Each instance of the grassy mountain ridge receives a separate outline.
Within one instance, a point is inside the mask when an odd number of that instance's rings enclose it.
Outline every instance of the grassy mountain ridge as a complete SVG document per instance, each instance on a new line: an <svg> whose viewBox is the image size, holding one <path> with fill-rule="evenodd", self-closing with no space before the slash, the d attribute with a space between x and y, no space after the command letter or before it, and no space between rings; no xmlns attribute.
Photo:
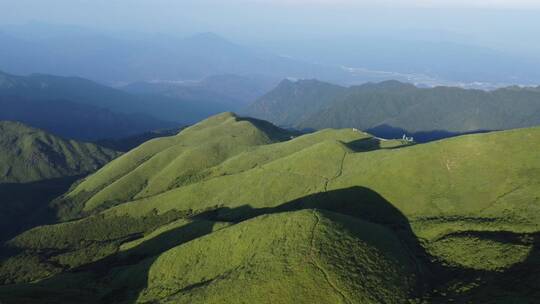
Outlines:
<svg viewBox="0 0 540 304"><path fill-rule="evenodd" d="M380 140L368 134L351 129L328 129L300 136L286 132L267 123L226 113L209 119L184 130L175 136L155 139L118 158L70 190L57 206L66 218L78 219L53 225L36 227L17 236L5 244L11 253L0 264L1 281L19 284L0 288L0 298L37 300L40 295L62 304L69 297L124 303L147 302L170 303L304 302L385 303L442 303L450 301L480 303L505 303L520 296L525 302L539 299L540 282L534 275L540 268L539 249L540 221L538 210L540 159L538 155L540 129L534 128L465 136L419 145Z"/></svg>
<svg viewBox="0 0 540 304"><path fill-rule="evenodd" d="M418 134L421 142L425 136L421 133L440 132L441 136L487 130L501 130L535 126L540 124L537 113L540 113L540 96L535 89L510 87L491 91L469 90L448 87L420 88L395 81L388 81L376 84L368 84L346 88L331 87L327 84L314 81L299 81L295 83L286 80L282 85L258 100L246 111L248 115L269 120L279 125L285 125L305 129L341 128L352 127L374 132L377 136L388 137L401 136L401 134ZM279 115L284 112L291 114L285 119ZM308 109L308 115L294 114Z"/></svg>
<svg viewBox="0 0 540 304"><path fill-rule="evenodd" d="M239 118L231 113L224 113L187 128L175 136L152 140L125 154L117 161L106 166L95 175L79 184L66 198L78 200L78 196L86 197L85 193L93 193L92 198L85 204L84 209L88 211L105 202L112 203L124 202L136 198L151 196L163 192L180 185L192 183L205 177L205 169L213 167L230 157L252 146L261 145L290 138L288 133L265 122Z"/></svg>

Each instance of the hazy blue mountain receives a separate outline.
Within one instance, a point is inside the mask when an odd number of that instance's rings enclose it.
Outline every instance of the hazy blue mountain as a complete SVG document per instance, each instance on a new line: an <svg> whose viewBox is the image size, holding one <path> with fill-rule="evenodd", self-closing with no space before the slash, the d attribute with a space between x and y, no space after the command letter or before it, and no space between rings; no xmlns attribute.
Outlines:
<svg viewBox="0 0 540 304"><path fill-rule="evenodd" d="M193 123L220 112L240 107L248 102L248 98L259 94L270 86L265 82L261 82L222 76L207 79L195 86L189 86L182 90L164 93L161 87L152 85L130 86L135 94L113 88L79 77L67 77L39 74L32 74L28 76L17 76L0 72L0 99L5 108L0 118L18 120L53 132L59 135L88 140L129 136L156 129L171 128ZM230 82L220 81L224 78L228 78ZM43 109L43 111L29 110L27 109ZM66 128L70 125L78 127Z"/></svg>
<svg viewBox="0 0 540 304"><path fill-rule="evenodd" d="M466 42L460 36L442 37L440 32L431 33L405 29L398 31L376 30L371 28L369 32L314 38L308 38L300 37L291 41L271 44L267 46L271 50L307 60L327 65L342 66L413 75L423 75L442 80L453 81L457 84L461 82L477 82L535 84L540 83L540 63L535 56L523 56ZM410 79L412 83L417 79Z"/></svg>
<svg viewBox="0 0 540 304"><path fill-rule="evenodd" d="M35 22L16 26L3 26L0 30L0 69L18 74L43 73L70 76L75 75L102 82L118 84L156 80L198 80L215 74L262 74L275 77L317 78L322 80L350 85L370 81L382 81L390 79L430 85L465 85L477 87L510 84L534 84L540 82L540 65L534 56L518 56L511 53L463 42L457 37L439 37L440 33L420 36L414 31L384 31L362 34L325 37L284 37L274 42L248 41L243 45L235 43L213 33L204 33L186 37L161 34L149 34L129 32L106 32L67 25L58 25Z"/></svg>
<svg viewBox="0 0 540 304"><path fill-rule="evenodd" d="M18 76L0 72L0 95L5 96L16 96L42 100L51 99L64 99L74 101L78 103L90 105L128 113L136 111L137 102L137 98L123 92L94 82L89 80L77 77L65 77L42 74L32 74L28 76Z"/></svg>
<svg viewBox="0 0 540 304"><path fill-rule="evenodd" d="M412 85L393 81L349 87L339 87L316 81L304 81L292 82L286 80L274 90L262 97L246 110L249 115L272 121L280 125L305 129L342 128L356 128L369 131L379 136L394 137L404 134L417 135L417 140L427 141L465 133L493 130L500 130L540 125L540 91L536 88L509 87L492 91L470 90L449 87L419 88Z"/></svg>
<svg viewBox="0 0 540 304"><path fill-rule="evenodd" d="M0 37L0 44L9 46L0 50L0 69L16 74L43 73L67 76L74 75L102 82L111 83L145 81L160 79L175 80L188 80L201 79L212 75L229 74L245 75L260 74L280 78L289 77L314 77L318 75L338 75L342 76L346 73L337 68L329 68L284 57L262 50L248 47L233 43L213 33L204 33L184 38L165 35L139 35L120 37L106 35L91 30L61 30L55 27L50 30L57 33L47 35L38 30L32 34L31 26L22 31L9 26Z"/></svg>
<svg viewBox="0 0 540 304"><path fill-rule="evenodd" d="M61 99L51 99L43 100L12 96L0 96L0 120L6 120L19 121L34 127L40 128L66 138L90 141L106 138L115 138L124 137L156 129L173 127L178 125L177 123L162 121L143 114L128 114L118 113L102 108Z"/></svg>
<svg viewBox="0 0 540 304"><path fill-rule="evenodd" d="M207 77L199 81L185 81L173 82L169 81L135 82L120 88L132 94L160 95L172 98L202 102L213 102L218 107L226 106L230 110L238 110L248 105L272 89L277 85L278 81L273 78L261 76L243 76L228 74L216 75Z"/></svg>

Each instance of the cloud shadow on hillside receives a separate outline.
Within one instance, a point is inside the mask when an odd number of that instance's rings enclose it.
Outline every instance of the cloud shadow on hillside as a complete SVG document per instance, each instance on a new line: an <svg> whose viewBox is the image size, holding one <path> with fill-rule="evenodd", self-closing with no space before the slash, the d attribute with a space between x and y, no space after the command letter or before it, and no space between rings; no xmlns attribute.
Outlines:
<svg viewBox="0 0 540 304"><path fill-rule="evenodd" d="M432 303L443 303L454 295L439 296L433 291L445 285L449 281L459 278L480 278L487 283L471 289L463 294L455 295L455 299L475 299L497 295L506 291L510 298L530 289L519 282L513 282L512 278L523 278L534 284L540 284L540 280L533 274L540 272L540 234L531 236L534 247L526 261L516 265L503 273L454 268L437 263L424 249L410 227L407 217L379 194L368 188L356 186L348 188L313 194L289 202L276 207L256 208L246 205L233 208L219 207L189 217L190 223L166 231L127 250L96 262L73 269L70 273L75 275L82 274L91 275L93 284L81 286L81 297L90 295L97 284L103 292L99 299L102 303L135 303L140 294L147 286L150 267L161 253L213 232L215 223L220 222L228 222L234 225L258 216L286 212L308 209L322 210L340 214L384 226L394 232L407 250L408 256L416 266L416 271L420 280L410 298L426 298ZM51 286L57 286L58 282L69 278L69 274L51 278L39 284L46 287L49 280ZM490 233L488 238L493 239L503 238L514 242L518 239L514 235ZM60 294L48 293L44 295L56 300L64 296ZM113 289L104 282L111 280L113 273L115 278ZM125 273L123 281L119 279L118 273ZM43 296L40 291L35 297ZM35 292L30 287L30 293Z"/></svg>

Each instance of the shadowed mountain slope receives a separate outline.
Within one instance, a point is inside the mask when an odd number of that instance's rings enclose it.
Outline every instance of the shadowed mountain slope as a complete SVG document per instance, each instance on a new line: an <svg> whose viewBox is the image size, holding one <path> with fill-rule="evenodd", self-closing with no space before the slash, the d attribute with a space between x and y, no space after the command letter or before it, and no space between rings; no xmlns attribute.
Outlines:
<svg viewBox="0 0 540 304"><path fill-rule="evenodd" d="M51 218L47 209L47 203L68 190L70 185L79 178L96 170L120 154L121 153L92 144L66 140L40 130L32 128L17 122L0 121L0 241L23 229L48 222Z"/></svg>

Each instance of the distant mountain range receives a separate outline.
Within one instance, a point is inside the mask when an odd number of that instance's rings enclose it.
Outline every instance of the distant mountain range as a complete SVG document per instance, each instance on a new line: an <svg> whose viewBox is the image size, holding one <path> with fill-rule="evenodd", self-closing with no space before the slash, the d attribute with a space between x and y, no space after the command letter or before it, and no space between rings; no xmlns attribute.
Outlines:
<svg viewBox="0 0 540 304"><path fill-rule="evenodd" d="M409 33L382 33L370 36L363 35L314 39L305 39L301 37L275 45L250 42L260 47L252 47L248 41L245 45L233 42L214 33L202 33L184 37L160 34L127 33L117 34L67 25L58 25L33 22L20 25L5 25L0 28L0 69L16 74L42 73L66 76L78 76L113 85L158 80L199 80L213 75L232 74L245 76L256 74L281 79L286 77L303 78L314 78L347 85L382 81L392 79L428 86L442 85L481 88L499 87L505 84L527 84L540 82L539 66L536 60L477 46L442 41L436 37L430 37L425 41L412 38ZM401 46L397 51L395 45ZM332 48L324 47L331 44Z"/></svg>
<svg viewBox="0 0 540 304"><path fill-rule="evenodd" d="M102 85L83 78L35 74L27 76L17 76L0 72L0 119L20 121L36 127L42 128L64 137L85 140L125 137L158 129L167 129L193 123L219 112L241 108L271 88L273 81L229 75L211 77L199 82L181 86L160 84L133 84L124 88L132 93Z"/></svg>
<svg viewBox="0 0 540 304"><path fill-rule="evenodd" d="M349 67L353 73L377 76L379 70L379 80L375 77L370 81L377 82L392 79L414 83L422 83L436 85L458 86L460 83L475 87L480 87L489 83L494 84L540 84L540 62L537 56L526 56L479 44L463 43L456 37L446 39L437 35L442 33L422 33L412 30L390 31L372 29L368 31L362 31L349 35L338 35L316 39L305 37L300 37L288 43L280 43L271 49L277 52L288 54L295 57L328 65L337 65Z"/></svg>
<svg viewBox="0 0 540 304"><path fill-rule="evenodd" d="M119 88L132 94L162 96L183 100L198 101L202 103L212 101L216 104L216 108L221 108L226 107L230 110L238 110L245 107L275 87L279 83L279 79L264 76L254 75L244 76L230 74L216 75L207 77L199 81L160 81L134 82Z"/></svg>
<svg viewBox="0 0 540 304"><path fill-rule="evenodd" d="M379 136L393 138L406 134L416 136L417 141L428 141L465 133L510 129L540 125L540 88L531 88L509 87L492 91L470 90L449 87L419 88L413 85L392 81L373 83L350 87L342 87L314 80L301 80L296 82L285 80L275 89L259 99L246 110L246 114L271 121L282 126L304 129L343 128L356 128L369 131Z"/></svg>
<svg viewBox="0 0 540 304"><path fill-rule="evenodd" d="M258 74L276 78L293 77L314 77L322 75L342 77L348 73L338 68L330 68L276 55L259 49L243 46L229 41L213 33L202 33L184 38L162 35L139 35L133 39L116 37L88 30L64 31L54 28L52 34L43 36L22 35L14 30L0 31L0 69L18 74L43 73L67 76L75 75L105 83L127 83L159 79L172 80L197 80L213 75L230 74L245 75Z"/></svg>
<svg viewBox="0 0 540 304"><path fill-rule="evenodd" d="M28 76L16 76L0 72L0 104L2 108L0 119L7 120L21 121L35 127L41 128L64 137L85 140L93 140L107 138L123 137L155 129L175 127L179 124L157 119L140 109L144 101L133 95L80 78L35 74Z"/></svg>

